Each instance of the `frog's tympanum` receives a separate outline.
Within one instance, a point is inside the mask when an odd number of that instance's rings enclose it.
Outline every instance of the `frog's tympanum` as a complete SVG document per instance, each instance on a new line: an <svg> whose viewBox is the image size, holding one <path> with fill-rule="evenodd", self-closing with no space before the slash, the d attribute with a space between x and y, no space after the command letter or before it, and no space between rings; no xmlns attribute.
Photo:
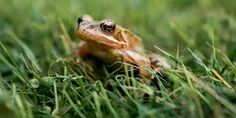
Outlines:
<svg viewBox="0 0 236 118"><path fill-rule="evenodd" d="M95 57L106 64L113 64L117 62L124 62L133 65L137 66L138 71L139 75L150 79L151 75L150 70L159 70L159 68L168 68L170 67L163 57L157 56L150 56L146 55L141 38L134 34L128 30L123 28L115 23L112 19L106 19L99 21L95 21L91 16L87 15L83 15L82 17L78 18L76 32L76 34L80 40L81 39L77 55L81 57L84 57L89 54Z"/></svg>

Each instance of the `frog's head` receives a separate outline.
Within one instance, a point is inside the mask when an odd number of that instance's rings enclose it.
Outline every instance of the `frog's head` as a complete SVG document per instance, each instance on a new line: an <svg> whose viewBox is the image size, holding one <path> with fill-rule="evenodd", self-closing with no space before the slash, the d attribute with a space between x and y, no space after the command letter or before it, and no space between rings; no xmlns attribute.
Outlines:
<svg viewBox="0 0 236 118"><path fill-rule="evenodd" d="M107 19L100 21L94 21L92 17L88 15L83 15L82 17L78 18L77 23L76 33L78 37L82 40L90 42L95 42L103 44L110 47L117 48L122 48L126 46L125 42L117 40L114 35L116 31L116 24L113 20L109 19Z"/></svg>

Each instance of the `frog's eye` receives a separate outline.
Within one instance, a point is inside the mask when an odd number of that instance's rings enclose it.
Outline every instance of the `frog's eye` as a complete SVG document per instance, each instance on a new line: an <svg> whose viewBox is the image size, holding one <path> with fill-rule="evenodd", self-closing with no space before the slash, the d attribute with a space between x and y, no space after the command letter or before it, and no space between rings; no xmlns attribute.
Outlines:
<svg viewBox="0 0 236 118"><path fill-rule="evenodd" d="M108 21L101 23L100 26L102 30L103 31L110 34L114 32L116 27L116 25L114 21Z"/></svg>

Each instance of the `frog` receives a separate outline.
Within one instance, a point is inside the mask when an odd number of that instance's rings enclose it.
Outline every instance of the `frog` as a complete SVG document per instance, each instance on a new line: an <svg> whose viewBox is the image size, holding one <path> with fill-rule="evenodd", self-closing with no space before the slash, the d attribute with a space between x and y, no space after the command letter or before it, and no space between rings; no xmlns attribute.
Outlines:
<svg viewBox="0 0 236 118"><path fill-rule="evenodd" d="M113 64L119 62L123 62L135 66L138 70L139 76L150 79L152 79L151 74L151 70L161 71L160 69L170 68L170 64L166 60L166 59L161 56L157 55L150 55L146 54L144 46L141 38L129 30L124 28L121 26L116 24L116 22L111 19L95 20L92 16L88 15L83 15L77 19L77 25L75 29L75 34L80 40L76 53L77 57L86 57L86 55L91 55L95 57L100 61L106 64Z"/></svg>

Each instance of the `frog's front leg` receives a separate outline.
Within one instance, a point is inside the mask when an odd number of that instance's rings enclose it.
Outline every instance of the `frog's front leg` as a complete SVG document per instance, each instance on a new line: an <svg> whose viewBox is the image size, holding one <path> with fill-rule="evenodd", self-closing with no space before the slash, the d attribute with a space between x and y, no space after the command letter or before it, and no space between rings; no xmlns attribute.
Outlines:
<svg viewBox="0 0 236 118"><path fill-rule="evenodd" d="M78 46L73 53L73 55L80 57L82 57L82 58L90 54L89 53L87 42L83 41L80 41Z"/></svg>
<svg viewBox="0 0 236 118"><path fill-rule="evenodd" d="M88 66L86 67L91 67L88 65L93 65L93 61L90 57L91 55L89 51L87 42L83 41L80 41L78 47L74 50L73 55L74 57L75 55L75 57L80 59L80 63L83 65Z"/></svg>

